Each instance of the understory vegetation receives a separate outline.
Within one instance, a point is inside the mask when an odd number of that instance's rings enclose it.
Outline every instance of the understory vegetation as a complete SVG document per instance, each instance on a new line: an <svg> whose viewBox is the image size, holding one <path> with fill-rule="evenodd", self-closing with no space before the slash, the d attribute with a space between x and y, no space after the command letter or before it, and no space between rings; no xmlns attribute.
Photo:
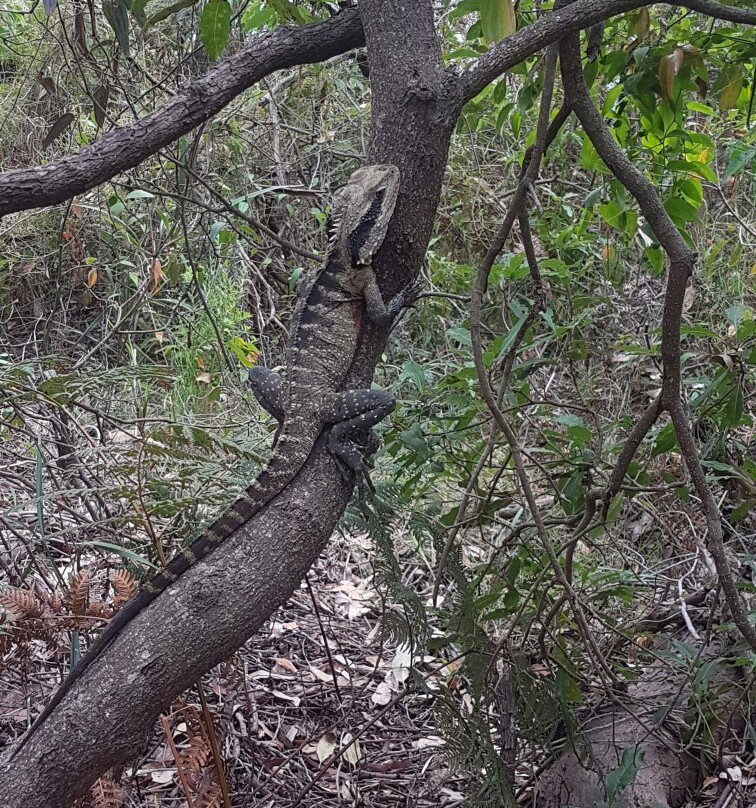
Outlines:
<svg viewBox="0 0 756 808"><path fill-rule="evenodd" d="M308 584L268 628L164 715L144 758L100 777L81 806L213 805L566 805L556 784L597 763L595 805L619 806L662 747L686 767L677 805L748 805L756 800L755 652L740 630L709 546L711 520L669 411L660 411L614 485L631 430L666 388L662 328L669 261L649 221L573 115L553 135L528 194L526 208L485 270L536 136L542 92L550 93L548 59L542 51L503 74L465 105L454 130L434 229L421 271L422 296L393 329L374 381L397 397L396 411L380 427L366 511L354 498ZM214 117L135 167L59 205L10 213L0 223L0 738L17 740L94 636L147 579L248 485L269 453L275 426L246 386L250 366L282 367L297 283L321 264L330 196L367 157L372 125L370 78L361 49L324 62L278 71L247 90ZM752 29L660 4L608 19L599 47L582 46L586 83L616 143L652 185L697 262L684 294L679 347L685 416L719 514L732 583L753 627L756 568L756 465L753 412L756 356L754 71L756 52ZM92 3L16 1L0 10L0 171L51 163L158 109L249 37L281 24L296 26L336 13L336 5L322 2ZM444 62L461 72L507 32L508 2L446 1L433 4ZM614 759L601 757L595 730L602 723L615 726ZM538 19L542 4L525 0L516 7L519 28ZM392 714L414 740L392 757ZM477 344L497 415L481 393ZM275 728L279 696L291 735ZM400 795L381 781L390 775L408 784ZM566 97L557 77L551 120ZM308 641L321 664L308 680ZM623 719L642 715L638 730L624 735Z"/></svg>

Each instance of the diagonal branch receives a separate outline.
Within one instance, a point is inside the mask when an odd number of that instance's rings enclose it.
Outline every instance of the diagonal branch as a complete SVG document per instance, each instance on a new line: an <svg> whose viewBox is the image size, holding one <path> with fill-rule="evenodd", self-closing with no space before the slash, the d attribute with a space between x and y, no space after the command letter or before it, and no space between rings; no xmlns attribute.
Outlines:
<svg viewBox="0 0 756 808"><path fill-rule="evenodd" d="M253 40L238 53L225 59L153 113L129 125L110 132L85 149L44 166L14 170L0 175L0 217L12 212L56 204L86 191L128 169L133 168L159 150L213 117L241 93L274 71L300 64L319 62L364 44L361 20L357 10L346 10L328 21L292 29L280 28L269 35Z"/></svg>
<svg viewBox="0 0 756 808"><path fill-rule="evenodd" d="M458 105L462 106L474 97L501 74L526 58L551 44L567 34L571 34L623 13L648 5L647 0L577 0L568 6L554 11L536 22L503 39L493 46L459 77L456 88ZM691 9L711 17L741 24L756 25L756 11L726 5L708 0L674 0L670 4Z"/></svg>

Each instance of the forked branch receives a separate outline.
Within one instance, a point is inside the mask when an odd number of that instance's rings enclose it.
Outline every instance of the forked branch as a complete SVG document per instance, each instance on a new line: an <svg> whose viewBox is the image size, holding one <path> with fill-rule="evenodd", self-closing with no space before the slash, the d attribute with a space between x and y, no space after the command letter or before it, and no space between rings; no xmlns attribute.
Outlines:
<svg viewBox="0 0 756 808"><path fill-rule="evenodd" d="M560 51L563 86L571 106L599 155L617 178L636 200L642 213L669 260L669 268L663 308L661 350L663 366L662 390L658 399L651 404L632 432L617 469L610 479L610 489L620 484L632 456L645 435L664 410L670 414L684 461L703 507L707 522L709 548L713 557L724 596L734 622L752 649L756 652L756 631L748 620L746 608L736 587L725 550L720 514L704 473L683 405L680 358L680 328L686 287L692 274L696 256L685 242L667 213L654 187L634 165L615 142L603 118L592 102L583 75L578 34L573 34L562 40Z"/></svg>

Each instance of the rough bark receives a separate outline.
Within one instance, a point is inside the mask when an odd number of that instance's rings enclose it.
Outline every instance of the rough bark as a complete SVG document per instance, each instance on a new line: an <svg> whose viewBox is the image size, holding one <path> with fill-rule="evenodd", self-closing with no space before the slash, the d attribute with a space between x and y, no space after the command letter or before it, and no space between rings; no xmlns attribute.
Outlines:
<svg viewBox="0 0 756 808"><path fill-rule="evenodd" d="M132 756L144 743L159 713L205 670L227 657L258 628L295 589L332 532L350 493L333 462L320 443L301 473L282 495L198 566L187 573L131 624L83 678L11 765L0 763L0 808L63 808L101 773ZM0 213L52 204L86 190L137 163L216 113L241 91L275 69L323 58L361 44L364 32L372 72L373 114L370 159L394 163L402 170L402 187L392 227L375 263L382 290L390 295L416 274L426 250L438 202L451 134L461 106L480 81L486 81L545 46L537 23L493 49L491 57L461 76L443 68L429 0L362 0L359 17L351 11L319 26L274 33L220 64L156 114L101 139L87 150L46 167L0 174ZM578 0L560 22L561 32L575 30L642 2ZM349 383L362 387L370 378L387 336L384 330L369 330L354 364Z"/></svg>

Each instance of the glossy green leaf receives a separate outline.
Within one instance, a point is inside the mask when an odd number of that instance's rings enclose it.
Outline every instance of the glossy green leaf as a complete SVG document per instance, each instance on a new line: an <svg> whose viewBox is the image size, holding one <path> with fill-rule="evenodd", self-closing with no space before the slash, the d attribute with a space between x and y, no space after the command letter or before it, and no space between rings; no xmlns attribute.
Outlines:
<svg viewBox="0 0 756 808"><path fill-rule="evenodd" d="M199 23L199 34L208 57L211 61L215 61L223 52L227 43L230 31L231 8L227 0L209 0L202 11Z"/></svg>
<svg viewBox="0 0 756 808"><path fill-rule="evenodd" d="M480 0L480 18L484 39L491 44L516 32L516 14L513 0Z"/></svg>
<svg viewBox="0 0 756 808"><path fill-rule="evenodd" d="M681 197L675 196L667 198L664 202L664 206L667 212L670 216L678 225L698 221L698 207L693 205Z"/></svg>
<svg viewBox="0 0 756 808"><path fill-rule="evenodd" d="M653 445L652 456L654 457L669 451L673 449L677 444L677 438L673 424L670 423L665 426L656 434Z"/></svg>

